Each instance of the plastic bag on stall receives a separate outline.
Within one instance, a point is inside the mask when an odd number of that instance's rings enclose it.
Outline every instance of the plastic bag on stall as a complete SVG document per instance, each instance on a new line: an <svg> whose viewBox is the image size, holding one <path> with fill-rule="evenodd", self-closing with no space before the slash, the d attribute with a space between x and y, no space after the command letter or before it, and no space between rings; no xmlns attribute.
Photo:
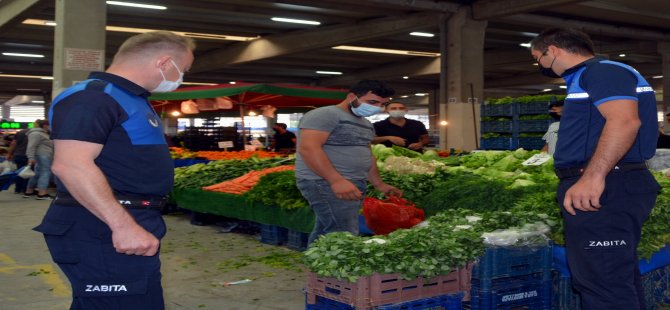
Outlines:
<svg viewBox="0 0 670 310"><path fill-rule="evenodd" d="M211 111L216 110L218 109L216 100L208 98L199 98L201 99L196 99L197 109L200 111Z"/></svg>
<svg viewBox="0 0 670 310"><path fill-rule="evenodd" d="M13 162L8 160L5 160L0 163L0 175L10 173L16 170L16 166Z"/></svg>
<svg viewBox="0 0 670 310"><path fill-rule="evenodd" d="M483 233L482 237L484 240L484 244L492 246L499 246L503 247L510 246L547 246L549 239L546 235L550 233L550 227L544 223L540 222L538 222L531 224L529 223L519 228L511 228L502 230L498 230L491 232Z"/></svg>
<svg viewBox="0 0 670 310"><path fill-rule="evenodd" d="M426 218L423 209L416 208L414 204L402 198L392 197L382 201L368 196L364 201L363 206L363 214L365 218L366 224L375 234L384 235L392 232L398 229L405 228L410 228L420 223Z"/></svg>

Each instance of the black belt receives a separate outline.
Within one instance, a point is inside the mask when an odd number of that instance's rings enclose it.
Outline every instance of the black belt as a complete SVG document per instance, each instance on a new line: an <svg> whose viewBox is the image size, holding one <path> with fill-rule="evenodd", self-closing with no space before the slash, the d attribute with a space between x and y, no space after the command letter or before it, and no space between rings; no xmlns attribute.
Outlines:
<svg viewBox="0 0 670 310"><path fill-rule="evenodd" d="M167 198L163 197L139 198L135 196L131 197L117 196L116 199L119 204L126 208L131 209L142 209L161 210L165 205L167 201ZM83 207L77 200L72 197L61 197L59 196L54 199L54 204L64 206Z"/></svg>
<svg viewBox="0 0 670 310"><path fill-rule="evenodd" d="M610 172L621 172L639 170L644 170L648 169L646 163L626 163L620 164L615 166ZM574 177L579 176L584 172L584 168L567 168L563 169L555 169L555 173L559 179Z"/></svg>

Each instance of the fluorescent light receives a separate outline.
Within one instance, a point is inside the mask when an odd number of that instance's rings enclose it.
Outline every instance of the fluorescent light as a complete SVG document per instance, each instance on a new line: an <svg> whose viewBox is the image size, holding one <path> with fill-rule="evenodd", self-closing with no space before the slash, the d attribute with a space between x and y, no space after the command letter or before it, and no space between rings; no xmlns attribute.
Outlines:
<svg viewBox="0 0 670 310"><path fill-rule="evenodd" d="M167 9L167 7L158 5L145 4L128 2L116 1L106 1L107 4L110 5L126 6L131 7L144 8L148 9L165 10Z"/></svg>
<svg viewBox="0 0 670 310"><path fill-rule="evenodd" d="M541 90L544 92L548 92L554 90L550 88L545 89Z"/></svg>
<svg viewBox="0 0 670 310"><path fill-rule="evenodd" d="M409 34L413 36L428 37L434 37L434 35L433 33L419 32L412 32Z"/></svg>
<svg viewBox="0 0 670 310"><path fill-rule="evenodd" d="M401 78L405 79L409 79L409 77L408 76L404 76Z"/></svg>
<svg viewBox="0 0 670 310"><path fill-rule="evenodd" d="M406 95L402 95L401 98L407 98L410 96Z"/></svg>
<svg viewBox="0 0 670 310"><path fill-rule="evenodd" d="M534 63L531 65L535 66L538 66L538 63Z"/></svg>
<svg viewBox="0 0 670 310"><path fill-rule="evenodd" d="M3 52L2 55L8 56L23 57L42 58L46 57L45 56L40 54L35 54L19 53Z"/></svg>
<svg viewBox="0 0 670 310"><path fill-rule="evenodd" d="M448 122L443 120L443 121L440 122L440 125L443 126L447 126L448 124Z"/></svg>
<svg viewBox="0 0 670 310"><path fill-rule="evenodd" d="M175 110L176 111L171 112L171 115L177 117L175 116L180 116L181 114L180 112Z"/></svg>
<svg viewBox="0 0 670 310"><path fill-rule="evenodd" d="M288 18L276 17L272 17L271 20L279 22L294 23L300 24L315 25L320 25L321 23L317 21L304 20Z"/></svg>
<svg viewBox="0 0 670 310"><path fill-rule="evenodd" d="M219 85L216 83L212 83L196 82L182 82L183 85L208 85L206 86L215 85Z"/></svg>
<svg viewBox="0 0 670 310"><path fill-rule="evenodd" d="M530 48L531 46L531 44L529 43L520 43L519 45L523 47Z"/></svg>
<svg viewBox="0 0 670 310"><path fill-rule="evenodd" d="M53 77L49 76L43 76L45 77L40 77L40 79L47 80L53 80Z"/></svg>
<svg viewBox="0 0 670 310"><path fill-rule="evenodd" d="M626 57L626 54L622 54L624 53L620 54L619 53L619 57Z"/></svg>
<svg viewBox="0 0 670 310"><path fill-rule="evenodd" d="M434 57L439 57L441 53L424 52L414 51L400 50L379 48L375 48L355 46L340 45L340 46L331 47L334 49L365 52L378 53L394 54L399 55L415 56Z"/></svg>
<svg viewBox="0 0 670 310"><path fill-rule="evenodd" d="M317 74L332 75L340 75L344 74L342 72L334 71L316 71Z"/></svg>
<svg viewBox="0 0 670 310"><path fill-rule="evenodd" d="M237 36L216 34L190 32L170 31L177 34L195 38L208 39L215 40L238 41L249 41L258 38L258 36L252 37ZM159 29L139 28L124 27L114 26L106 26L107 31L115 32L138 33L143 33L155 31ZM25 24L43 26L55 26L55 23L49 21L36 19L26 19L21 23Z"/></svg>
<svg viewBox="0 0 670 310"><path fill-rule="evenodd" d="M43 100L33 100L30 102L35 103L45 103L45 101Z"/></svg>
<svg viewBox="0 0 670 310"><path fill-rule="evenodd" d="M425 96L428 94L426 93L415 93L415 96Z"/></svg>
<svg viewBox="0 0 670 310"><path fill-rule="evenodd" d="M0 74L0 77L15 78L26 78L41 79L45 79L50 78L48 79L53 79L52 77L48 76L42 76L28 75L24 75L6 74Z"/></svg>
<svg viewBox="0 0 670 310"><path fill-rule="evenodd" d="M562 85L558 87L562 89L567 89L567 86L563 85Z"/></svg>
<svg viewBox="0 0 670 310"><path fill-rule="evenodd" d="M663 78L663 75L655 75L657 76L653 76L652 79L659 79Z"/></svg>
<svg viewBox="0 0 670 310"><path fill-rule="evenodd" d="M236 81L230 81L229 84L234 84L232 85L236 84Z"/></svg>

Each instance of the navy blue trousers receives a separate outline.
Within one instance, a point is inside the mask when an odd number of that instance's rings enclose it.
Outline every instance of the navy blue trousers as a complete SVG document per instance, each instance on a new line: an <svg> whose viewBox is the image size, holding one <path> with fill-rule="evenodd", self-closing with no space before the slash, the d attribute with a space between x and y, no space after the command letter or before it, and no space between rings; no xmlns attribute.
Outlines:
<svg viewBox="0 0 670 310"><path fill-rule="evenodd" d="M116 252L112 244L111 231L108 226L83 207L61 206L52 204L43 220L34 230L43 233L53 260L61 269L68 278L72 286L73 296L71 310L108 309L122 310L139 309L164 310L164 304L161 280L159 253L151 257L121 254ZM165 235L167 231L159 210L145 210L129 209L129 211L140 225L160 239Z"/></svg>
<svg viewBox="0 0 670 310"><path fill-rule="evenodd" d="M562 206L566 191L578 181L579 177L565 178L560 181L557 194L563 217L566 245L566 253L574 287L581 295L583 310L604 309L613 310L617 309L626 310L645 309L644 294L640 279L637 250L640 239L642 225L646 220L655 204L656 198L660 187L648 170L634 170L636 171L612 172L608 174L604 191L600 200L601 208L596 212L585 212L577 210L574 216L567 213Z"/></svg>

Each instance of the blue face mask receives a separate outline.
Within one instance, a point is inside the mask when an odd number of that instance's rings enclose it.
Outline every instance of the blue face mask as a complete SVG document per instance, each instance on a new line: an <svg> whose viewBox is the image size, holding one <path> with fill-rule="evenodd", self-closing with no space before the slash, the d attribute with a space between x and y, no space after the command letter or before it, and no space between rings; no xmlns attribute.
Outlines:
<svg viewBox="0 0 670 310"><path fill-rule="evenodd" d="M354 115L361 117L366 117L374 115L379 113L382 111L381 107L378 107L365 102L361 102L357 97L356 101L357 99L360 103L358 107L354 107L350 102L351 109Z"/></svg>

